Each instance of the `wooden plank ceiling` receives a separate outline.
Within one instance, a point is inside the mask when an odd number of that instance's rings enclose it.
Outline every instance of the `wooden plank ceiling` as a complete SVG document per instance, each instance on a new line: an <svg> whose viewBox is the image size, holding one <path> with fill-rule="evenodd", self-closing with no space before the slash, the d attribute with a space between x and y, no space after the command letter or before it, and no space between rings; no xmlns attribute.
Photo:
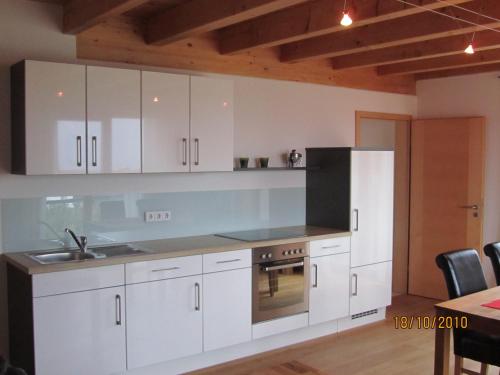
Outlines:
<svg viewBox="0 0 500 375"><path fill-rule="evenodd" d="M176 68L300 81L412 94L415 90L415 80L500 70L500 32L500 0L346 0L347 9L354 23L345 28L339 24L344 8L344 0L51 0L63 6L62 32L77 35L78 57L82 58ZM476 54L468 55L463 52L472 39Z"/></svg>

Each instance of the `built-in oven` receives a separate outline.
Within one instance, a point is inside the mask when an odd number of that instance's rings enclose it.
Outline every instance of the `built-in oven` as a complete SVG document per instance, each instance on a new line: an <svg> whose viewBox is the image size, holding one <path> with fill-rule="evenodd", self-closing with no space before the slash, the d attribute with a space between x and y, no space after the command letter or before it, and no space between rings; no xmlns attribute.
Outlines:
<svg viewBox="0 0 500 375"><path fill-rule="evenodd" d="M294 243L274 246L253 248L253 268L252 281L253 287L252 321L255 323L301 313L308 311L309 297L309 251L307 243Z"/></svg>

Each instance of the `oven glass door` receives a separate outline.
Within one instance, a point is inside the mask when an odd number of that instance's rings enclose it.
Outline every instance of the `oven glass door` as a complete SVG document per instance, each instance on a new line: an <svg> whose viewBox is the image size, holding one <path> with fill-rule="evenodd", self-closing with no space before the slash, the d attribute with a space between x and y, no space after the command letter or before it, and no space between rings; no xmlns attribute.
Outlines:
<svg viewBox="0 0 500 375"><path fill-rule="evenodd" d="M253 265L253 323L259 322L304 312L308 311L309 271L309 257L257 264Z"/></svg>

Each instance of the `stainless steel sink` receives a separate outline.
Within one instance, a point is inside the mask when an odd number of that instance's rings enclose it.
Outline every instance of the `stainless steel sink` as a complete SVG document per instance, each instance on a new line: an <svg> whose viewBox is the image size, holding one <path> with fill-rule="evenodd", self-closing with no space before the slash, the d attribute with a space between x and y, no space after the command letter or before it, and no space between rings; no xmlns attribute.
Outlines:
<svg viewBox="0 0 500 375"><path fill-rule="evenodd" d="M35 260L42 264L49 264L67 262L75 261L79 261L87 259L94 259L96 258L95 254L89 253L82 253L79 251L70 251L66 252L58 252L38 254L31 254L30 257Z"/></svg>
<svg viewBox="0 0 500 375"><path fill-rule="evenodd" d="M118 256L125 256L143 254L147 251L126 244L124 245L117 245L103 246L89 247L88 252L84 253L77 251L56 251L50 252L29 254L28 256L42 264L48 264L72 262L94 259L99 259Z"/></svg>
<svg viewBox="0 0 500 375"><path fill-rule="evenodd" d="M123 245L116 245L104 246L90 247L89 250L94 253L100 257L106 257L123 256L141 254L146 253L146 250L139 249L130 245L125 244Z"/></svg>

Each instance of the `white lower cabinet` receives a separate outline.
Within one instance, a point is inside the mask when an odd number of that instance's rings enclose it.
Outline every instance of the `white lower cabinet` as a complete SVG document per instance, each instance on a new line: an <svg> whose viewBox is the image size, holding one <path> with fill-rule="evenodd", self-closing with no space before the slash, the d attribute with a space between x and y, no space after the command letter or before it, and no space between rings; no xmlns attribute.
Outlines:
<svg viewBox="0 0 500 375"><path fill-rule="evenodd" d="M356 267L351 269L351 285L350 314L352 315L391 305L392 290L391 292L392 280L392 262L383 262L366 266Z"/></svg>
<svg viewBox="0 0 500 375"><path fill-rule="evenodd" d="M204 337L204 350L208 351L252 340L251 339L252 333L251 310L251 303L252 299L251 292L251 279L252 275L251 268L239 269L208 274L203 275L203 282L204 292L203 296L204 316L204 323L203 327Z"/></svg>
<svg viewBox="0 0 500 375"><path fill-rule="evenodd" d="M107 375L121 372L126 369L125 325L124 287L114 287L101 289L35 298L33 304L35 362L36 375Z"/></svg>
<svg viewBox="0 0 500 375"><path fill-rule="evenodd" d="M310 259L311 269L309 322L311 325L325 322L341 318L349 315L349 285L350 253L342 253L342 254L314 257Z"/></svg>
<svg viewBox="0 0 500 375"><path fill-rule="evenodd" d="M127 367L131 369L200 353L203 349L202 330L203 332L202 295L202 275L193 276L135 284L126 286L127 330Z"/></svg>

